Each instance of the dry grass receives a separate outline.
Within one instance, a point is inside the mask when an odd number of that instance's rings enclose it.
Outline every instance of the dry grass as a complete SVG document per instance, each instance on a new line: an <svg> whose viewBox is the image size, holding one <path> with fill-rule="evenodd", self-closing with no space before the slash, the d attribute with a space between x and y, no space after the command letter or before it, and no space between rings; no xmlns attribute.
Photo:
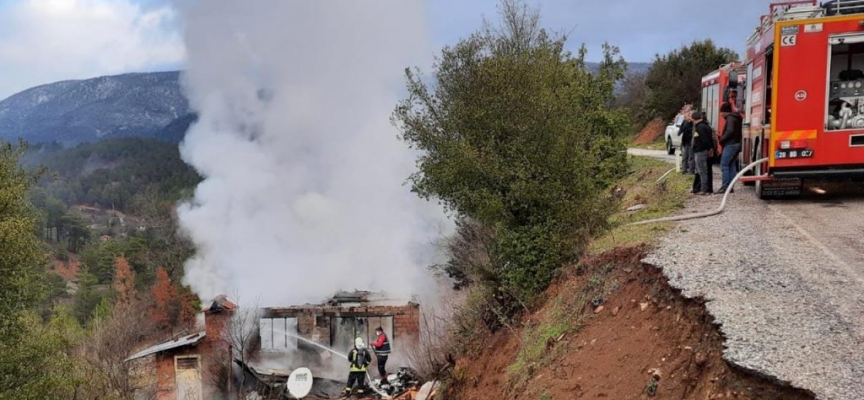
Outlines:
<svg viewBox="0 0 864 400"><path fill-rule="evenodd" d="M632 226L622 226L628 223L667 216L683 208L691 190L692 176L672 172L660 183L655 182L674 165L646 157L630 156L630 173L618 184L617 189L624 191L620 210L610 218L614 228L605 234L593 240L588 248L591 255L623 246L634 246L644 243L653 244L672 228L673 223L666 223ZM631 212L626 211L627 207L642 204L647 208Z"/></svg>

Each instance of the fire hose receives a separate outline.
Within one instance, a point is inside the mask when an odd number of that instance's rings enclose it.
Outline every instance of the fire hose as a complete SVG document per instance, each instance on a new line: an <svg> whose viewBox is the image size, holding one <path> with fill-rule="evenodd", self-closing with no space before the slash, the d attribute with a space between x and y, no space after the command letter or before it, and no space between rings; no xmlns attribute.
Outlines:
<svg viewBox="0 0 864 400"><path fill-rule="evenodd" d="M743 174L760 164L768 161L768 158L762 158L748 165L738 172L727 187L722 199L721 203L717 209L710 211L685 215L674 216L634 222L623 226L632 226L639 225L662 222L679 221L693 219L702 218L719 214L723 212L726 206L727 198L733 187ZM657 182L661 180L673 170L676 168L673 168L661 177Z"/></svg>
<svg viewBox="0 0 864 400"><path fill-rule="evenodd" d="M333 349L320 344L313 341L300 336L287 333L287 335L307 343L313 345L347 360L348 360L348 356L337 351ZM365 371L366 377L369 383L369 387L376 393L384 399L391 399L391 397L386 393L377 388L368 372L369 371Z"/></svg>

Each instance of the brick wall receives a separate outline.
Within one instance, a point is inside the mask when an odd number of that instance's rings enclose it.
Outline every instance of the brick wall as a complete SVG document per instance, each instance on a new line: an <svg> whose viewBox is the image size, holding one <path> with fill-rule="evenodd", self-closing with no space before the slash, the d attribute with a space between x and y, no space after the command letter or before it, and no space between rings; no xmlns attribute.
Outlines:
<svg viewBox="0 0 864 400"><path fill-rule="evenodd" d="M405 307L402 312L394 316L394 341L396 340L407 341L415 343L419 342L420 327L419 310L419 306L417 307Z"/></svg>
<svg viewBox="0 0 864 400"><path fill-rule="evenodd" d="M175 381L174 354L168 353L161 353L156 355L155 364L156 362L157 385L156 400L176 400Z"/></svg>

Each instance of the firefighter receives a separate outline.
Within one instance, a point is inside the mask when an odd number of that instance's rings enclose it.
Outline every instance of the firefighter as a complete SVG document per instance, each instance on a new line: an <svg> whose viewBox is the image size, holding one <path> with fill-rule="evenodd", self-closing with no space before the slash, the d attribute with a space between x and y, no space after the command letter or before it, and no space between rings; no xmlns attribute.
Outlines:
<svg viewBox="0 0 864 400"><path fill-rule="evenodd" d="M366 388L365 380L367 368L371 361L371 356L366 348L362 338L359 337L355 339L355 345L349 353L348 358L350 365L350 370L347 385L343 392L346 396L351 394L352 389L356 383L357 390L356 393L361 395L365 394Z"/></svg>
<svg viewBox="0 0 864 400"><path fill-rule="evenodd" d="M391 352L391 347L387 336L379 325L375 330L377 338L375 342L371 344L376 355L376 362L382 385L387 383L386 363Z"/></svg>

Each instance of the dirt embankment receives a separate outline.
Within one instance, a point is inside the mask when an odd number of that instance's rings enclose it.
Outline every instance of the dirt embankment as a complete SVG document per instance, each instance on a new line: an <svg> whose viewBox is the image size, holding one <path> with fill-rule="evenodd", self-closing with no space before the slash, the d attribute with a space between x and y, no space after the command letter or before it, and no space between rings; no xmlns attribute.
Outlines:
<svg viewBox="0 0 864 400"><path fill-rule="evenodd" d="M684 298L667 284L667 280L658 269L641 263L645 247L612 250L587 260L579 266L569 267L547 292L548 298L544 306L527 317L522 327L501 330L485 340L478 354L463 357L456 365L448 399L522 399L541 400L590 398L625 399L813 399L812 394L768 381L732 367L722 359L723 339L702 304Z"/></svg>
<svg viewBox="0 0 864 400"><path fill-rule="evenodd" d="M663 137L667 125L665 121L659 118L655 118L646 125L636 136L633 141L634 144L649 144Z"/></svg>

